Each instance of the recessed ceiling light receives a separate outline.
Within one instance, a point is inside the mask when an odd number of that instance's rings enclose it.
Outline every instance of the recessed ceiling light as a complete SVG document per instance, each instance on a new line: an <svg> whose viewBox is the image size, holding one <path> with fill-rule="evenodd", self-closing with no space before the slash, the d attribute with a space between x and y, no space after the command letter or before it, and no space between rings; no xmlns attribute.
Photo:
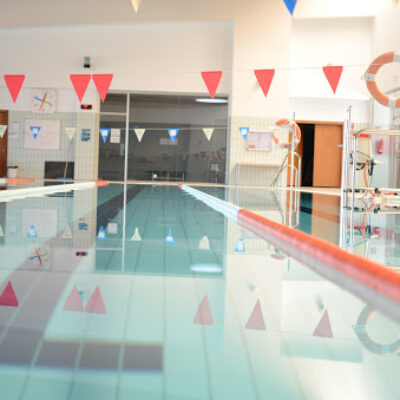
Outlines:
<svg viewBox="0 0 400 400"><path fill-rule="evenodd" d="M197 97L196 102L200 103L215 104L224 104L228 103L228 99L220 99L202 98L198 98Z"/></svg>
<svg viewBox="0 0 400 400"><path fill-rule="evenodd" d="M219 273L222 271L222 267L218 266L219 265L207 264L196 264L198 265L194 265L191 267L191 271L195 272L208 273Z"/></svg>

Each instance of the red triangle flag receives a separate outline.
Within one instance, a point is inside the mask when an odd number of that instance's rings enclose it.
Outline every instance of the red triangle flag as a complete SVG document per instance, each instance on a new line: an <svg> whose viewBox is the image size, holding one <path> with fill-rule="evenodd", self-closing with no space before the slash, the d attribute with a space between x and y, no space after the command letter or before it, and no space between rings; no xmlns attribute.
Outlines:
<svg viewBox="0 0 400 400"><path fill-rule="evenodd" d="M343 66L325 66L327 67L323 67L323 71L332 89L334 94L336 93L336 90L342 75L343 70Z"/></svg>
<svg viewBox="0 0 400 400"><path fill-rule="evenodd" d="M80 102L82 102L82 100L85 94L89 84L91 77L91 75L87 74L71 74L70 77L72 83L74 87L76 93Z"/></svg>
<svg viewBox="0 0 400 400"><path fill-rule="evenodd" d="M83 312L84 310L84 305L82 301L81 297L75 285L74 287L66 301L64 305L64 310L69 311Z"/></svg>
<svg viewBox="0 0 400 400"><path fill-rule="evenodd" d="M17 307L18 307L19 303L14 291L13 287L10 281L7 283L6 287L0 297L0 306Z"/></svg>
<svg viewBox="0 0 400 400"><path fill-rule="evenodd" d="M213 322L214 323L211 309L209 301L207 296L204 296L204 297L201 303L198 308L198 309L194 318L194 324L203 325L213 325Z"/></svg>
<svg viewBox="0 0 400 400"><path fill-rule="evenodd" d="M86 306L85 311L89 313L93 313L104 314L106 313L105 305L100 291L98 287L97 287L93 293Z"/></svg>
<svg viewBox="0 0 400 400"><path fill-rule="evenodd" d="M93 80L102 101L104 103L106 97L108 93L111 83L113 79L113 74L96 74L92 75Z"/></svg>
<svg viewBox="0 0 400 400"><path fill-rule="evenodd" d="M222 77L223 72L221 71L212 71L208 72L202 72L202 76L205 83L212 99L214 99L217 90Z"/></svg>
<svg viewBox="0 0 400 400"><path fill-rule="evenodd" d="M275 74L275 69L268 69L266 70L255 70L254 72L260 86L265 96L266 97L267 97L270 87L271 84Z"/></svg>
<svg viewBox="0 0 400 400"><path fill-rule="evenodd" d="M262 330L262 331L266 330L265 324L262 311L260 300L258 300L248 321L246 325L246 329L258 330Z"/></svg>
<svg viewBox="0 0 400 400"><path fill-rule="evenodd" d="M15 103L17 99L25 79L25 75L4 75L4 78L7 86L12 98L14 103Z"/></svg>
<svg viewBox="0 0 400 400"><path fill-rule="evenodd" d="M328 312L326 309L319 323L315 329L313 333L313 336L315 336L331 338L333 337L333 334L331 325Z"/></svg>

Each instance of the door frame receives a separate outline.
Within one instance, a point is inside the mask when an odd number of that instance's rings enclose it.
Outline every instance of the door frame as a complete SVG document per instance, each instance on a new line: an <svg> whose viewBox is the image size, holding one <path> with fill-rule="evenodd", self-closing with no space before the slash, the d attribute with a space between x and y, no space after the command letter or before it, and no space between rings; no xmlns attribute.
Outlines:
<svg viewBox="0 0 400 400"><path fill-rule="evenodd" d="M295 120L296 123L300 125L300 124L319 125L332 125L341 126L342 132L342 136L343 138L344 128L344 121L328 121L306 120ZM291 169L289 165L288 169L287 180L287 186L290 186L290 171ZM299 170L300 180L301 180L303 164L303 162L302 161L300 172ZM298 169L298 161L296 157L295 160L295 165ZM288 151L289 157L289 161L290 159L290 154L292 150L290 148ZM301 157L303 153L303 148L301 148ZM290 133L289 140L291 140L291 135ZM302 181L301 183L300 181L300 187L301 185Z"/></svg>
<svg viewBox="0 0 400 400"><path fill-rule="evenodd" d="M2 146L5 146L5 162L4 177L7 176L8 155L8 131L9 115L9 111L7 110L0 110L0 113L5 113L6 117L6 121L5 123L7 126L7 128L3 137L1 140L2 142ZM2 174L0 169L0 177L2 177Z"/></svg>

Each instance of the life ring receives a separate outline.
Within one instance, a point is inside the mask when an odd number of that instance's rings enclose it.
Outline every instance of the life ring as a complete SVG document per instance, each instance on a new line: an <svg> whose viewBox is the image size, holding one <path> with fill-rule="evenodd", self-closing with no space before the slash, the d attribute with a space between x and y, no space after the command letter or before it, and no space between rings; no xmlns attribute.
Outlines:
<svg viewBox="0 0 400 400"><path fill-rule="evenodd" d="M294 146L295 148L300 141L301 139L301 132L300 128L296 123L295 121L291 121L287 119L281 119L276 122L275 125L279 127L285 127L289 129L289 130L292 134L292 141L291 141L287 143L280 143L279 139L273 133L273 139L276 144L283 148L288 149L292 148L292 144L293 138L294 136Z"/></svg>
<svg viewBox="0 0 400 400"><path fill-rule="evenodd" d="M374 354L383 356L394 355L398 354L400 351L400 339L390 344L383 344L377 343L370 338L366 330L366 326L370 318L376 310L367 305L362 311L359 316L356 324L353 328L359 340L364 347L370 352Z"/></svg>
<svg viewBox="0 0 400 400"><path fill-rule="evenodd" d="M400 97L398 98L391 97L382 92L379 88L376 82L376 75L382 66L389 63L396 62L400 63L400 52L389 52L379 56L371 63L364 76L366 83L367 87L369 91L376 101L385 106L393 108L400 108Z"/></svg>

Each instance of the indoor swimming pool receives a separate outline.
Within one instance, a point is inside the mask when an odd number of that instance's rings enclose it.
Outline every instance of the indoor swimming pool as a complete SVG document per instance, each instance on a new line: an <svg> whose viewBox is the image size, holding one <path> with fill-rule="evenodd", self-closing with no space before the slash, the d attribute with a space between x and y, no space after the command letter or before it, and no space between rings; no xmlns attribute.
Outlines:
<svg viewBox="0 0 400 400"><path fill-rule="evenodd" d="M357 229L352 233L342 224L340 197L314 193L297 193L294 199L288 191L251 188L195 187L196 191L213 197L209 206L178 186L111 184L103 187L75 186L73 191L61 191L0 202L0 375L1 399L14 400L203 399L309 399L394 400L400 398L400 321L387 316L384 304L367 303L338 281L332 282L278 248L236 222L230 207L236 206L348 249L352 234L353 252L396 269L400 264L396 251L398 219L396 214L378 215L361 213L355 217ZM215 197L225 202L213 207Z"/></svg>

